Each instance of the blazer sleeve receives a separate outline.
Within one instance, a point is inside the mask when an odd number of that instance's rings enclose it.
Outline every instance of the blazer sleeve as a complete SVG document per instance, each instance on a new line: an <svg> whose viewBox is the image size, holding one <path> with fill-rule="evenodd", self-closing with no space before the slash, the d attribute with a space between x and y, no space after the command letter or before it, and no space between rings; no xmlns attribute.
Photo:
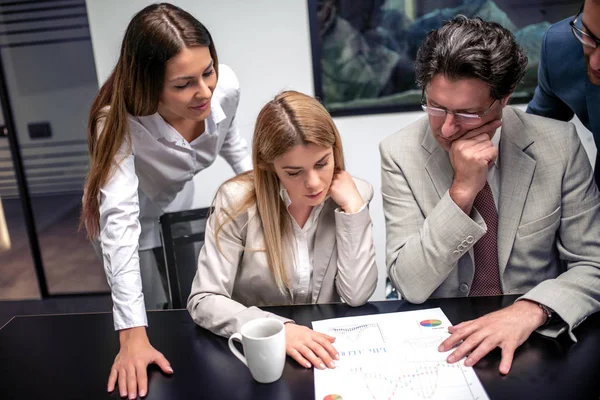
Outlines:
<svg viewBox="0 0 600 400"><path fill-rule="evenodd" d="M441 285L455 267L459 259L485 234L487 227L478 212L474 209L471 216L465 214L454 202L447 191L427 216L424 215L400 166L394 160L392 154L393 148L384 141L380 145L382 172L382 189L383 207L386 224L386 263L389 277L405 299L414 303L423 303ZM414 168L424 168L420 165Z"/></svg>
<svg viewBox="0 0 600 400"><path fill-rule="evenodd" d="M365 194L361 194L366 204L360 211L354 214L346 214L337 209L335 211L337 255L337 273L335 282L337 291L341 298L348 304L352 306L359 306L365 304L374 292L377 284L378 272L375 255L372 230L372 223L368 206L373 196L373 187L364 181L366 187Z"/></svg>
<svg viewBox="0 0 600 400"><path fill-rule="evenodd" d="M553 309L567 325L571 339L576 340L572 331L591 314L600 310L600 194L594 181L591 166L573 124L569 124L571 129L565 133L569 142L568 157L562 183L561 219L556 242L559 256L566 266L566 270L556 278L543 281L520 298L535 301ZM543 327L538 332L547 336L556 337L567 327L559 325Z"/></svg>
<svg viewBox="0 0 600 400"><path fill-rule="evenodd" d="M254 306L248 307L232 299L236 275L243 255L248 217L247 212L223 226L219 233L219 240L218 245L215 236L215 231L225 217L223 210L231 210L235 196L227 191L227 186L221 186L215 200L215 207L206 224L205 241L200 253L198 261L198 269L192 284L191 292L188 299L187 308L193 320L200 326L218 335L228 337L239 330L244 323L253 319L264 317L280 319L284 323L291 320L261 310ZM245 290L253 290L249 287Z"/></svg>
<svg viewBox="0 0 600 400"><path fill-rule="evenodd" d="M548 39L548 30L544 35L541 45L541 53L538 68L538 84L535 90L534 95L527 108L527 113L543 116L564 121L568 121L572 119L574 115L572 109L557 96L552 88L551 79L548 69L549 65L546 48Z"/></svg>

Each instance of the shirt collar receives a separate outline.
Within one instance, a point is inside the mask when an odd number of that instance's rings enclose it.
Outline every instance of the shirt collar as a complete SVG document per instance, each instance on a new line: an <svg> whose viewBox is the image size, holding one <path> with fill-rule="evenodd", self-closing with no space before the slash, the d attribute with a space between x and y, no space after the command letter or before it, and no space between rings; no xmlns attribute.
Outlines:
<svg viewBox="0 0 600 400"><path fill-rule="evenodd" d="M502 127L498 127L491 141L494 147L499 150L499 145L501 137L501 133ZM496 157L496 159L494 163L494 167L499 168L499 160L500 156L498 152L498 157Z"/></svg>
<svg viewBox="0 0 600 400"><path fill-rule="evenodd" d="M287 190L282 186L284 185L280 185L280 189L279 194L281 199L283 200L286 207L287 209L291 203L291 198L290 200Z"/></svg>
<svg viewBox="0 0 600 400"><path fill-rule="evenodd" d="M304 231L309 229L313 226L321 211L324 206L325 202L329 199L329 194L323 201L323 202L316 206L314 206L309 217L307 221L302 229ZM287 191L280 182L280 189L279 193L280 197L284 202L287 210L292 202Z"/></svg>
<svg viewBox="0 0 600 400"><path fill-rule="evenodd" d="M164 120L164 119L157 111L156 113L146 116L135 117L148 131L151 135L157 139L163 138L170 142L180 142L182 138L181 134L172 126ZM219 99L214 96L211 99L211 111L205 122L206 122L206 134L210 135L217 130L217 125L224 120L226 116Z"/></svg>
<svg viewBox="0 0 600 400"><path fill-rule="evenodd" d="M215 124L215 125L223 121L226 117L225 113L221 105L221 100L214 95L211 99L211 114L209 118L211 122Z"/></svg>

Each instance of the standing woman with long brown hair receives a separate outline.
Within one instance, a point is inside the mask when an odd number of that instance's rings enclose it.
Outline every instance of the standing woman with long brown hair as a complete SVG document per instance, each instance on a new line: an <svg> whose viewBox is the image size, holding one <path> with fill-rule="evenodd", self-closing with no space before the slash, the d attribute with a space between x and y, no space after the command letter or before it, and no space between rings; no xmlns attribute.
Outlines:
<svg viewBox="0 0 600 400"><path fill-rule="evenodd" d="M295 324L291 320L260 310L259 306L327 303L343 301L354 307L366 303L375 290L378 277L368 204L373 196L373 188L368 182L352 177L345 170L341 138L329 114L315 98L293 91L287 91L280 94L264 106L258 116L253 139L253 170L237 176L222 185L215 198L215 210L207 221L204 245L200 253L197 271L188 301L188 310L196 323L218 335L227 336L239 331L244 323L258 317L278 318L285 323L287 354L305 367L334 368L337 354L332 337Z"/></svg>
<svg viewBox="0 0 600 400"><path fill-rule="evenodd" d="M193 176L213 163L218 154L223 156L238 174L252 167L247 147L239 135L234 120L239 98L239 86L234 73L227 67L219 64L214 44L208 30L190 14L170 4L163 3L148 6L134 16L126 30L117 64L92 105L88 129L91 166L84 190L82 220L90 239L99 241L108 282L112 291L114 323L119 335L121 347L110 372L108 390L113 391L117 379L121 396L129 395L130 399L147 393L147 365L156 362L165 373L173 371L165 357L150 345L145 329L147 325L146 306L156 306L167 299L156 261L145 263L143 259L154 260L153 250L160 246L158 217L166 211L176 211L191 207L194 193Z"/></svg>

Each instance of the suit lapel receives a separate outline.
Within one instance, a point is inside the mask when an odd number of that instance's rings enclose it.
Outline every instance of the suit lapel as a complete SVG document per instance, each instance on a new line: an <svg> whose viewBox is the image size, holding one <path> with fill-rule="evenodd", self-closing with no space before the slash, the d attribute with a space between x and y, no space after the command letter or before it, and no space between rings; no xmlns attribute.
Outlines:
<svg viewBox="0 0 600 400"><path fill-rule="evenodd" d="M596 144L600 149L600 117L598 114L600 111L600 87L596 86L589 81L589 79L586 79L586 94L587 108L589 120L589 125L590 131L593 133Z"/></svg>
<svg viewBox="0 0 600 400"><path fill-rule="evenodd" d="M452 183L454 173L450 161L448 153L443 149L435 139L429 127L428 127L422 142L422 147L430 153L428 160L426 161L425 168L437 192L439 199L443 196L450 187Z"/></svg>
<svg viewBox="0 0 600 400"><path fill-rule="evenodd" d="M312 282L313 286L312 293L312 303L316 302L321 289L321 286L329 266L336 240L335 223L335 218L334 211L337 206L333 200L329 198L324 205L318 217L318 224L315 239L315 244L313 258L313 271Z"/></svg>
<svg viewBox="0 0 600 400"><path fill-rule="evenodd" d="M500 185L498 205L499 213L498 240L498 251L500 274L501 278L506 267L513 245L517 229L520 222L524 206L536 166L536 161L523 151L533 143L525 130L523 125L515 111L508 107L504 109L500 148Z"/></svg>

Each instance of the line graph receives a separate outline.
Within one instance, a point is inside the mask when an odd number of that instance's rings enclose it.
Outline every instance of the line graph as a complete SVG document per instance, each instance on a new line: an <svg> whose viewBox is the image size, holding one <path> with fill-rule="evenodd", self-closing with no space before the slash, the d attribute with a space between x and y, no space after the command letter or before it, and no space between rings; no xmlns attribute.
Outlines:
<svg viewBox="0 0 600 400"><path fill-rule="evenodd" d="M329 330L329 335L336 337L336 348L339 350L351 351L366 348L382 348L386 346L386 341L382 329L378 323L370 323L366 324L355 325L334 327Z"/></svg>
<svg viewBox="0 0 600 400"><path fill-rule="evenodd" d="M409 347L412 351L416 351L428 349L436 349L440 345L444 338L439 336L435 336L431 337L425 337L413 338L407 339L402 342L403 345Z"/></svg>
<svg viewBox="0 0 600 400"><path fill-rule="evenodd" d="M375 400L383 399L387 400L400 399L425 399L429 400L448 399L474 400L478 398L471 390L472 384L464 374L464 367L459 364L448 364L444 362L426 362L404 363L399 362L394 364L386 363L386 368L359 366L350 368L351 374L356 376L356 382L361 382L369 393L369 397Z"/></svg>
<svg viewBox="0 0 600 400"><path fill-rule="evenodd" d="M462 361L451 365L446 362L447 352L439 352L438 348L441 342L448 337L448 327L452 325L442 311L438 308L422 310L314 321L312 326L316 331L323 332L336 337L334 345L340 356L335 369L319 370L315 368L315 397L320 400L331 394L339 395L345 400L397 400L402 399L431 400L451 399L464 400L484 400L489 399L473 369L465 366Z"/></svg>

